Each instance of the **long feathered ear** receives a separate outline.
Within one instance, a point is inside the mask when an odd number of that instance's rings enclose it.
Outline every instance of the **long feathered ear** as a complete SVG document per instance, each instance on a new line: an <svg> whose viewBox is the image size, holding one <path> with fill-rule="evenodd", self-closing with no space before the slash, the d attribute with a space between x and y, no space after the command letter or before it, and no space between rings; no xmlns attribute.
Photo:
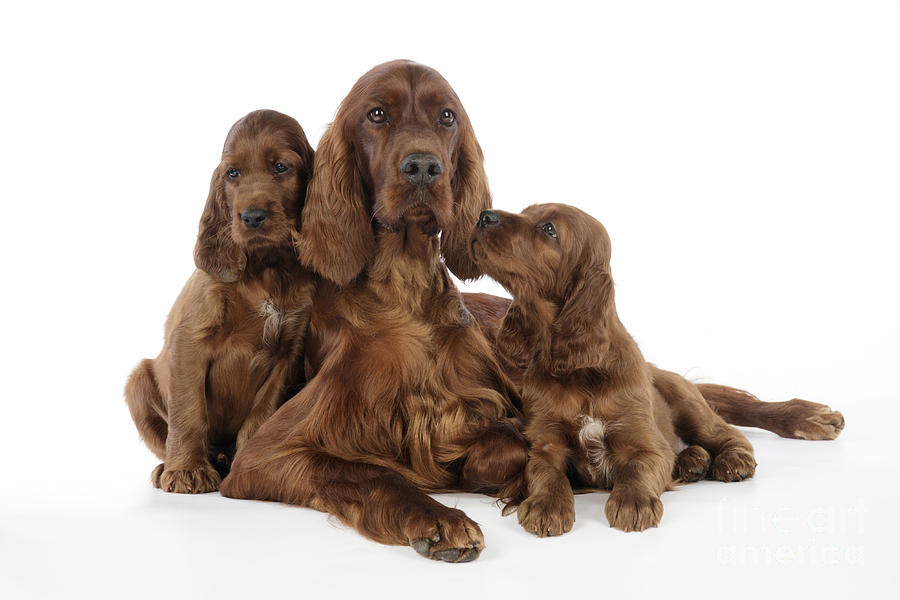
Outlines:
<svg viewBox="0 0 900 600"><path fill-rule="evenodd" d="M491 197L483 162L483 153L471 126L466 118L462 129L455 172L451 185L454 198L454 209L453 225L443 231L441 241L442 253L447 266L459 279L471 279L484 274L472 260L468 251L469 239L481 213L491 207Z"/></svg>
<svg viewBox="0 0 900 600"><path fill-rule="evenodd" d="M242 250L234 241L232 235L232 221L225 198L224 184L221 174L221 168L217 168L213 173L206 205L200 221L198 236L194 252L194 259L197 267L222 282L234 282L240 278L246 265L246 256Z"/></svg>
<svg viewBox="0 0 900 600"><path fill-rule="evenodd" d="M592 268L578 275L571 285L571 291L567 294L567 298L551 328L550 353L550 370L552 375L556 377L564 376L577 369L598 365L609 347L609 338L607 328L613 300L613 282L608 272L604 269Z"/></svg>
<svg viewBox="0 0 900 600"><path fill-rule="evenodd" d="M353 152L340 127L333 123L323 136L316 151L314 173L308 187L301 219L301 230L296 243L299 256L304 265L342 286L355 279L375 252L375 241L369 204Z"/></svg>
<svg viewBox="0 0 900 600"><path fill-rule="evenodd" d="M510 305L500 327L496 342L498 351L515 365L521 368L527 368L537 352L540 334L537 324L520 302L514 300Z"/></svg>

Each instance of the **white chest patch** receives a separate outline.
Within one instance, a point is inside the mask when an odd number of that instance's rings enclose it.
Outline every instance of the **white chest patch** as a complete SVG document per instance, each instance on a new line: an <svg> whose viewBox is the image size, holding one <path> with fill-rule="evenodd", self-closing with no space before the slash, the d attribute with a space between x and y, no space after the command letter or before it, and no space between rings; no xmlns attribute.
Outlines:
<svg viewBox="0 0 900 600"><path fill-rule="evenodd" d="M264 345L269 346L273 346L277 344L281 335L283 316L282 312L270 296L261 306L259 315L265 318L263 329L262 338Z"/></svg>
<svg viewBox="0 0 900 600"><path fill-rule="evenodd" d="M581 426L579 433L579 441L587 456L589 462L592 466L598 478L602 480L611 480L608 446L606 440L607 426L601 419L582 415L577 419Z"/></svg>

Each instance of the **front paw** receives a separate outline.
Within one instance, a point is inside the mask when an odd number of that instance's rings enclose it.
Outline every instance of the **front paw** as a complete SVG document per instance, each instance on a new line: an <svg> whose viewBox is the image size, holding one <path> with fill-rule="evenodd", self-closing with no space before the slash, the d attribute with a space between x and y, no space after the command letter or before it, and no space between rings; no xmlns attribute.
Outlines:
<svg viewBox="0 0 900 600"><path fill-rule="evenodd" d="M663 506L658 496L647 493L630 490L621 491L614 489L608 499L605 510L610 526L628 532L643 531L648 528L658 526L663 513Z"/></svg>
<svg viewBox="0 0 900 600"><path fill-rule="evenodd" d="M476 560L484 547L484 539L478 524L471 520L461 510L444 507L436 512L426 511L422 514L408 519L406 526L406 533L410 544L421 556L434 560L455 563Z"/></svg>
<svg viewBox="0 0 900 600"><path fill-rule="evenodd" d="M159 464L152 473L151 480L154 486L167 492L195 494L211 492L218 490L221 478L218 472L209 464L193 469L184 469L172 470L166 469L164 464Z"/></svg>
<svg viewBox="0 0 900 600"><path fill-rule="evenodd" d="M567 497L558 497L547 494L531 495L517 507L518 522L525 530L540 537L561 535L571 530L575 521L574 498L571 494Z"/></svg>

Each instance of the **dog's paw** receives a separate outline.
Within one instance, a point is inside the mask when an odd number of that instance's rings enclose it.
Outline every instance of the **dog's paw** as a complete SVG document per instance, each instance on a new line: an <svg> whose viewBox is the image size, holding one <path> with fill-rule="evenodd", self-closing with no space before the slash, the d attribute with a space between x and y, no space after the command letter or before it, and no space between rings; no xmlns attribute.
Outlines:
<svg viewBox="0 0 900 600"><path fill-rule="evenodd" d="M836 411L825 405L799 399L794 399L789 401L778 403L776 433L783 437L810 440L832 440L838 437L845 425L844 417L840 412Z"/></svg>
<svg viewBox="0 0 900 600"><path fill-rule="evenodd" d="M218 472L209 464L193 469L173 470L166 469L162 463L155 468L151 477L155 487L159 488L166 492L195 494L211 492L218 490L221 478Z"/></svg>
<svg viewBox="0 0 900 600"><path fill-rule="evenodd" d="M651 527L657 527L663 514L663 506L659 497L648 493L631 490L618 490L614 488L607 501L605 510L610 526L626 532L639 532Z"/></svg>
<svg viewBox="0 0 900 600"><path fill-rule="evenodd" d="M691 445L682 450L678 455L675 462L672 478L674 482L685 483L694 482L700 480L707 474L712 460L710 455L703 447L696 445Z"/></svg>
<svg viewBox="0 0 900 600"><path fill-rule="evenodd" d="M411 520L407 524L407 532L410 546L423 557L452 563L473 561L478 557L484 547L483 535L477 523L468 518L463 512L456 509L447 508L438 514L424 515Z"/></svg>
<svg viewBox="0 0 900 600"><path fill-rule="evenodd" d="M571 530L575 521L574 498L570 493L568 497L557 497L547 494L529 496L517 508L518 521L525 530L540 537L561 535Z"/></svg>
<svg viewBox="0 0 900 600"><path fill-rule="evenodd" d="M752 454L744 449L738 448L724 451L714 457L707 476L710 479L725 482L735 482L747 479L754 475L757 464Z"/></svg>

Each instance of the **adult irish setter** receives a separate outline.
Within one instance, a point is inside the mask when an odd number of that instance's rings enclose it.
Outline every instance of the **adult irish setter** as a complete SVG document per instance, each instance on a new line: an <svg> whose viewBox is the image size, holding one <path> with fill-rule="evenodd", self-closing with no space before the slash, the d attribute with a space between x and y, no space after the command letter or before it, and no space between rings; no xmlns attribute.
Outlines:
<svg viewBox="0 0 900 600"><path fill-rule="evenodd" d="M215 491L233 456L287 397L288 392L302 373L302 346L317 277L298 263L294 243L302 202L312 171L314 154L300 125L293 118L269 109L250 113L235 123L227 135L220 164L214 171L194 253L197 268L177 299L166 322L164 347L156 359L144 359L129 377L125 393L130 412L144 442L164 462L153 470L152 484L168 492L197 493Z"/></svg>
<svg viewBox="0 0 900 600"><path fill-rule="evenodd" d="M518 519L525 529L540 536L561 535L574 524L574 498L567 472L580 486L612 489L605 511L611 526L637 532L658 525L663 511L660 494L675 481L695 481L705 476L721 481L739 481L753 475L756 466L751 445L744 436L710 409L695 386L674 374L657 371L655 375L617 316L610 265L610 241L603 225L579 209L558 203L529 206L521 215L489 210L483 212L471 240L472 254L484 271L514 295L498 336L498 349L515 363L526 367L522 396L527 425L525 431L531 450L526 470L527 497L518 507ZM654 386L654 380L668 391L664 397Z"/></svg>
<svg viewBox="0 0 900 600"><path fill-rule="evenodd" d="M229 497L279 500L329 512L372 539L389 544L410 545L425 557L452 562L472 561L484 547L479 526L459 510L444 506L425 492L472 490L506 496L519 480L528 453L519 427L519 397L449 276L448 268L462 278L477 274L468 254L468 236L481 211L491 205L481 151L465 110L451 87L435 70L410 62L398 61L375 67L354 85L319 144L314 175L308 189L298 244L300 259L324 277L315 297L306 349L310 381L264 425L236 458L220 492Z"/></svg>

